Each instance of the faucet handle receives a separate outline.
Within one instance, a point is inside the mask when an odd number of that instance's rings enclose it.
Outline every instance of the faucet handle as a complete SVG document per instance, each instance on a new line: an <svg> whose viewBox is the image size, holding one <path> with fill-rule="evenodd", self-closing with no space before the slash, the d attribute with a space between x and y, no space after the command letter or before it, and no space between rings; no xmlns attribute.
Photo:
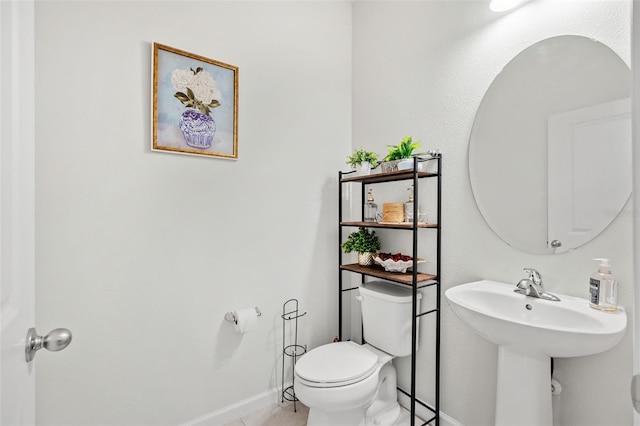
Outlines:
<svg viewBox="0 0 640 426"><path fill-rule="evenodd" d="M542 283L542 278L540 273L536 270L532 268L524 268L524 271L529 274L529 278L533 283L537 285L541 285Z"/></svg>
<svg viewBox="0 0 640 426"><path fill-rule="evenodd" d="M532 284L531 280L527 278L523 278L516 284L517 290L513 291L523 290L523 294L526 294Z"/></svg>

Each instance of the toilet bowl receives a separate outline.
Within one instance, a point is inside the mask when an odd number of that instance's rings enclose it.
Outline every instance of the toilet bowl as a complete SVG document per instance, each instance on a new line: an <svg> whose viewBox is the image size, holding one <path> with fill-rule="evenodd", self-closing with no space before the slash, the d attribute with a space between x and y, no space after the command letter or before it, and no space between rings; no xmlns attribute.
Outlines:
<svg viewBox="0 0 640 426"><path fill-rule="evenodd" d="M346 425L353 426L378 425L393 425L400 414L400 407L397 401L396 386L396 371L391 362L392 356L367 344L363 345L348 341L327 344L314 349L301 358L296 364L294 385L296 397L309 408L307 426Z"/></svg>
<svg viewBox="0 0 640 426"><path fill-rule="evenodd" d="M363 337L367 343L362 345L349 341L326 344L311 350L299 359L294 368L294 389L296 397L309 408L308 426L359 426L372 425L389 426L394 424L400 415L400 407L397 401L396 370L392 363L392 358L406 356L412 353L412 289L383 281L372 281L361 284L358 299L362 305L362 319ZM416 307L418 310L421 294L417 294Z"/></svg>

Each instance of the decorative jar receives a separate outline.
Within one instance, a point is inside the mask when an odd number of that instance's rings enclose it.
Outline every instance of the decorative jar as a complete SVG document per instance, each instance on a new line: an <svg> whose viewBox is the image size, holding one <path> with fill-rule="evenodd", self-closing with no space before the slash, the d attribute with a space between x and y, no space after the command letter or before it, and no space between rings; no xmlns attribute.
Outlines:
<svg viewBox="0 0 640 426"><path fill-rule="evenodd" d="M211 116L200 112L194 109L188 109L182 113L179 123L179 126L182 131L186 144L194 148L201 149L207 149L211 147L216 129L215 122Z"/></svg>

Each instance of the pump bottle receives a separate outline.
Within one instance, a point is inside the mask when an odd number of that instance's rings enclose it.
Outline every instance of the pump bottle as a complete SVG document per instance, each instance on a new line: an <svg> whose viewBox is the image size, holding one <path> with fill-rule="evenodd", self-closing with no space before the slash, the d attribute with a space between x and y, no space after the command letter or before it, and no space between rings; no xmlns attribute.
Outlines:
<svg viewBox="0 0 640 426"><path fill-rule="evenodd" d="M617 282L611 271L611 267L608 259L602 258L592 259L599 262L599 267L590 277L589 291L590 297L590 306L595 309L613 312L618 309L617 304L618 295L617 294Z"/></svg>

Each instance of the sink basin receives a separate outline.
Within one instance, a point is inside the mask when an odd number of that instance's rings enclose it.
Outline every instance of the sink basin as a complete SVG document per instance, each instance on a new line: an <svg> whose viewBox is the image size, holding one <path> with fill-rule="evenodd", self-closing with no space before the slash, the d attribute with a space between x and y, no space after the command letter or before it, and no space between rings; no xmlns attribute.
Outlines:
<svg viewBox="0 0 640 426"><path fill-rule="evenodd" d="M626 330L627 316L623 309L613 313L600 311L590 308L588 300L555 293L561 301L550 301L527 296L514 292L515 285L486 280L482 280L452 287L444 293L453 311L460 319L481 336L498 345L498 371L496 395L496 426L531 426L552 425L550 357L572 357L590 355L608 350L620 342Z"/></svg>
<svg viewBox="0 0 640 426"><path fill-rule="evenodd" d="M598 311L590 307L588 300L560 294L556 294L561 300L557 302L530 297L513 292L516 285L484 280L461 285L448 289L445 294L452 309L457 316L484 338L498 345L516 345L527 350L541 352L551 357L572 357L590 355L605 351L619 343L625 333L627 318L623 310L614 313Z"/></svg>

